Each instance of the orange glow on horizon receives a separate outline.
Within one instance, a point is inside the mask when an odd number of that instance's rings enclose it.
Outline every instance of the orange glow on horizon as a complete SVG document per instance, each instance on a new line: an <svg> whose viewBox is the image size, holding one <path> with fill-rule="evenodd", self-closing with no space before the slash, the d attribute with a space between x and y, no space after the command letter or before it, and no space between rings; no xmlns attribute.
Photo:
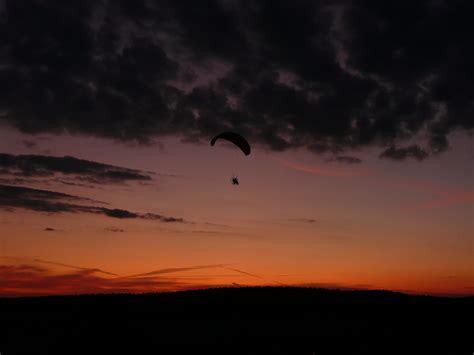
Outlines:
<svg viewBox="0 0 474 355"><path fill-rule="evenodd" d="M91 213L48 213L19 208L0 211L0 296L84 293L177 291L194 288L270 285L277 286L311 286L348 289L382 289L413 293L461 296L473 294L474 276L472 265L472 230L470 226L473 197L469 179L463 180L465 168L462 163L455 169L439 171L439 161L416 163L406 170L392 163L370 162L355 166L319 161L307 151L276 155L254 149L251 159L232 149L213 149L207 146L192 146L171 140L166 150L158 151L152 147L141 147L136 150L102 141L59 137L44 147L65 155L74 155L120 166L155 172L152 181L145 184L105 185L92 188L68 185L51 186L33 182L26 187L55 191L105 202L106 208L176 217L178 222L132 218L123 218ZM242 185L231 186L228 178L237 172ZM444 156L444 164L453 164L449 156ZM465 181L461 187L456 181Z"/></svg>

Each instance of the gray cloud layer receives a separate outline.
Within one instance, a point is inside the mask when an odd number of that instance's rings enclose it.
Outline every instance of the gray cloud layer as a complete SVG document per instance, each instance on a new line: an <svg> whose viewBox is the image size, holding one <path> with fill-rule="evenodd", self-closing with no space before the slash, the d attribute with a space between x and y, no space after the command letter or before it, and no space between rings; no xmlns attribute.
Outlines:
<svg viewBox="0 0 474 355"><path fill-rule="evenodd" d="M243 2L218 0L205 0L194 6L188 1L125 1L6 0L0 18L0 119L27 133L52 132L69 132L145 143L166 135L178 135L188 141L206 140L221 130L237 130L253 141L277 151L304 146L315 152L338 152L373 145L389 149L386 158L420 158L447 150L449 133L456 129L472 131L474 127L474 51L470 28L474 2L462 0L444 1L422 0L416 2L344 1L292 1L252 0ZM427 142L423 147L406 148L409 139L422 132ZM393 154L392 146L403 152Z"/></svg>

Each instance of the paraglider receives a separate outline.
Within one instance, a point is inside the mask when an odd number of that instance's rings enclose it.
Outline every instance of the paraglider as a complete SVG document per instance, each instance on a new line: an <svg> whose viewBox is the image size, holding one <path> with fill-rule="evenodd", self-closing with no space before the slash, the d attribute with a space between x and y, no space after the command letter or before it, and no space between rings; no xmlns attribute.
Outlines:
<svg viewBox="0 0 474 355"><path fill-rule="evenodd" d="M210 142L211 146L214 146L216 141L219 139L224 139L234 144L247 156L251 153L251 149L249 144L248 142L244 137L237 133L233 132L224 132L215 136Z"/></svg>
<svg viewBox="0 0 474 355"><path fill-rule="evenodd" d="M244 137L237 133L233 132L224 132L219 134L212 138L211 143L210 141L211 146L214 146L217 140L222 139L226 140L232 143L238 147L246 156L250 155L251 151L250 146L248 142ZM237 175L232 175L231 181L233 185L239 185L239 181Z"/></svg>

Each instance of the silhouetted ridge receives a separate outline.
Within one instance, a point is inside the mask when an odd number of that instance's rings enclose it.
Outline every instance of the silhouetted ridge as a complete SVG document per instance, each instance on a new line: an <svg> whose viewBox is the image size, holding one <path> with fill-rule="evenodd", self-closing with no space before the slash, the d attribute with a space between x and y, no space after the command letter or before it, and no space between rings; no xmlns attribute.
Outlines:
<svg viewBox="0 0 474 355"><path fill-rule="evenodd" d="M0 313L2 317L0 336L1 354L32 353L74 353L116 353L125 351L129 353L146 353L150 349L158 349L167 354L182 353L269 354L403 354L469 354L473 347L468 325L473 316L466 310L474 308L474 298L448 298L410 295L387 291L350 291L286 287L245 287L199 290L165 293L58 296L0 299Z"/></svg>

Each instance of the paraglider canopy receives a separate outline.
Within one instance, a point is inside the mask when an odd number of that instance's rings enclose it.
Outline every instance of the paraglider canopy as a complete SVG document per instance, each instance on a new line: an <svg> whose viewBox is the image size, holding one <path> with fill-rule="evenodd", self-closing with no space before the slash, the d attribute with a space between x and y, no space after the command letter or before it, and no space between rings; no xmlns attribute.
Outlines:
<svg viewBox="0 0 474 355"><path fill-rule="evenodd" d="M245 155L249 155L251 153L251 149L249 144L247 140L239 134L234 132L224 132L215 136L210 142L211 146L214 146L215 142L219 139L224 139L231 142L241 149L241 150Z"/></svg>

